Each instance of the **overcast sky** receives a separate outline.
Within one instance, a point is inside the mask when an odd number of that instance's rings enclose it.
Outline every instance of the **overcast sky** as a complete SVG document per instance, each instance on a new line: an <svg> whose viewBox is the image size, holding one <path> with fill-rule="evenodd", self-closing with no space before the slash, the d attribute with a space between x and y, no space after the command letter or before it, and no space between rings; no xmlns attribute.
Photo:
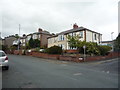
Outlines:
<svg viewBox="0 0 120 90"><path fill-rule="evenodd" d="M0 7L2 9L0 12L2 13L0 19L1 20L0 24L0 28L2 31L2 37L3 37L20 33L19 32L19 24L21 24L20 35L25 34L36 32L38 28L41 28L50 32L51 33L58 33L67 30L71 29L73 24L77 22L78 26L82 26L89 29L100 33L103 34L103 41L107 40L111 40L111 32L114 32L113 36L114 40L118 34L118 1L120 0L1 0Z"/></svg>

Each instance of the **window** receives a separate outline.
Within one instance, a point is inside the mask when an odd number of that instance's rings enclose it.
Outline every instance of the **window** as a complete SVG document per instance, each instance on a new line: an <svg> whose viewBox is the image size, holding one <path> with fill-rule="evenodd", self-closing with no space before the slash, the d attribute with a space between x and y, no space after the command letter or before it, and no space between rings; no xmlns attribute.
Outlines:
<svg viewBox="0 0 120 90"><path fill-rule="evenodd" d="M80 32L80 37L83 38L83 31Z"/></svg>
<svg viewBox="0 0 120 90"><path fill-rule="evenodd" d="M64 40L64 35L61 35L61 40Z"/></svg>
<svg viewBox="0 0 120 90"><path fill-rule="evenodd" d="M76 36L76 32L75 34L74 32L72 36Z"/></svg>
<svg viewBox="0 0 120 90"><path fill-rule="evenodd" d="M0 57L4 56L6 55L2 52L0 52Z"/></svg>
<svg viewBox="0 0 120 90"><path fill-rule="evenodd" d="M27 39L29 41L31 37L32 36L28 36Z"/></svg>
<svg viewBox="0 0 120 90"><path fill-rule="evenodd" d="M69 33L70 36L73 36L73 33Z"/></svg>
<svg viewBox="0 0 120 90"><path fill-rule="evenodd" d="M40 40L41 35L39 33L38 37Z"/></svg>
<svg viewBox="0 0 120 90"><path fill-rule="evenodd" d="M51 39L52 38L48 39L48 43L51 44L52 42L51 43Z"/></svg>
<svg viewBox="0 0 120 90"><path fill-rule="evenodd" d="M59 35L58 38L59 41L63 41L64 39L64 35Z"/></svg>
<svg viewBox="0 0 120 90"><path fill-rule="evenodd" d="M33 34L33 39L37 39L37 35L35 34Z"/></svg>
<svg viewBox="0 0 120 90"><path fill-rule="evenodd" d="M95 33L94 36L95 40L97 40L97 37Z"/></svg>

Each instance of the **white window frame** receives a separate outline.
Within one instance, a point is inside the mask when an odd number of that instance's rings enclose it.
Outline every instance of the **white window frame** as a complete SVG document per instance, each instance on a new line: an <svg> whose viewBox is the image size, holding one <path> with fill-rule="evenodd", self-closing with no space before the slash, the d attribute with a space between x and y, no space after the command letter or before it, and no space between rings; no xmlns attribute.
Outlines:
<svg viewBox="0 0 120 90"><path fill-rule="evenodd" d="M79 34L82 39L83 37L83 31L80 31Z"/></svg>

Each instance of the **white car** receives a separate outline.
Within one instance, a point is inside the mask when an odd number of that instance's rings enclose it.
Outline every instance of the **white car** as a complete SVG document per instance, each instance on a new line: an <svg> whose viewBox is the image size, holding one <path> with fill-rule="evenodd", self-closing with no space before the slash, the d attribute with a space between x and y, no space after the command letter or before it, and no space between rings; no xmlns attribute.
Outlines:
<svg viewBox="0 0 120 90"><path fill-rule="evenodd" d="M8 57L5 53L4 51L0 50L0 67L5 68L7 71L9 69L8 58Z"/></svg>

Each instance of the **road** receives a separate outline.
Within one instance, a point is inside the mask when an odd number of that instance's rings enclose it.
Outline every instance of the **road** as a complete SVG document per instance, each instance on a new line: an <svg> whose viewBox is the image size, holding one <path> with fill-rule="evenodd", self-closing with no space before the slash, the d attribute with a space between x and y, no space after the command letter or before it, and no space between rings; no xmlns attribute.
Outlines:
<svg viewBox="0 0 120 90"><path fill-rule="evenodd" d="M38 58L30 56L9 55L8 55L10 68L7 72L5 69L2 73L2 83L3 88L117 88L118 86L118 59L114 59L102 61L89 62L81 63L69 62L63 61L53 60Z"/></svg>

